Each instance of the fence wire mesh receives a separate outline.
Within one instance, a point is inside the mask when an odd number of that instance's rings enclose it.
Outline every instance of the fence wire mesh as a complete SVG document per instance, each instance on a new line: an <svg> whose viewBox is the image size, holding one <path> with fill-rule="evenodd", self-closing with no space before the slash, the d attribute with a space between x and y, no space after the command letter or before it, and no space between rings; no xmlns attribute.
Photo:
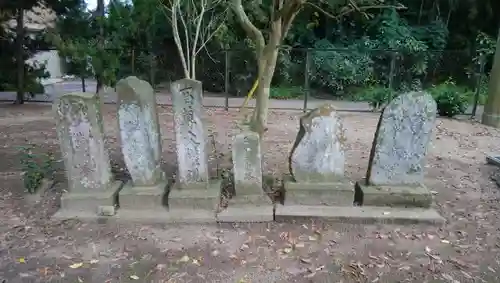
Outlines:
<svg viewBox="0 0 500 283"><path fill-rule="evenodd" d="M387 103L396 93L420 89L427 89L446 82L452 82L464 89L470 104L469 113L475 111L477 104L485 103L489 73L493 56L478 56L468 51L428 51L419 53L390 50L315 49L280 48L270 91L271 98L279 101L292 100L296 103L287 102L287 108L304 109L311 101L324 99L333 100L356 101L375 104ZM254 84L258 73L258 66L254 51L250 49L211 51L204 50L197 55L195 67L196 79L202 81L206 98L214 107L240 107ZM115 81L126 76L134 75L151 83L158 93L168 95L170 82L185 77L183 65L174 45L161 50L150 50L132 49L119 52L117 64L112 70ZM95 79L93 73L69 60L63 60L63 72L75 77L71 90L95 91Z"/></svg>

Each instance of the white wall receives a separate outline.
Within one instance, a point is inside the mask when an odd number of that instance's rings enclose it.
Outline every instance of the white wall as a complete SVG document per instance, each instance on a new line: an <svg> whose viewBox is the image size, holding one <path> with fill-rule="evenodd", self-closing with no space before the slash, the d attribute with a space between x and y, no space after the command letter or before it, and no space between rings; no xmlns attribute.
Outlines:
<svg viewBox="0 0 500 283"><path fill-rule="evenodd" d="M34 62L38 62L40 64L46 64L46 71L50 73L50 78L61 78L63 75L62 65L63 66L62 61L56 50L51 50L49 51L42 51L38 53L27 61L28 64L33 65Z"/></svg>

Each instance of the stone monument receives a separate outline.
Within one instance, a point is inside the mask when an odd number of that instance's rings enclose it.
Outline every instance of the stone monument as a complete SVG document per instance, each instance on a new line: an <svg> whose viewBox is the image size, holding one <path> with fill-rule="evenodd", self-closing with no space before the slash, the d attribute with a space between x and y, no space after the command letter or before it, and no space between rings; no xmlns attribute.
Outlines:
<svg viewBox="0 0 500 283"><path fill-rule="evenodd" d="M215 209L219 203L220 185L220 180L210 181L208 171L208 160L206 127L204 124L202 99L203 95L201 82L188 79L182 79L171 84L171 93L172 93L178 169L175 185L169 189L168 203L169 211L173 213L177 210L176 214L187 219L189 216L183 210L188 209L192 211L191 214L206 215L208 221L215 221ZM200 216L194 216L194 218L200 219Z"/></svg>
<svg viewBox="0 0 500 283"><path fill-rule="evenodd" d="M154 90L148 82L141 80L136 77L128 77L119 81L116 87L118 98L118 124L120 131L121 148L125 163L132 179L126 183L119 195L120 210L142 210L167 209L163 205L163 201L166 191L167 183L165 175L161 168L161 136L156 106L156 99Z"/></svg>
<svg viewBox="0 0 500 283"><path fill-rule="evenodd" d="M117 194L123 182L115 181L112 174L108 152L106 148L103 123L99 101L94 93L69 93L63 95L54 102L53 109L56 117L57 133L65 166L66 173L69 185L68 190L61 198L61 209L55 216L62 218L80 217L84 218L99 215L114 215Z"/></svg>
<svg viewBox="0 0 500 283"><path fill-rule="evenodd" d="M316 205L339 206L353 206L354 192L351 182L344 177L345 155L345 130L341 119L332 105L326 104L316 109L312 110L300 119L300 128L289 157L289 165L290 175L284 177L285 205Z"/></svg>
<svg viewBox="0 0 500 283"><path fill-rule="evenodd" d="M383 111L379 120L370 155L368 169L365 180L361 182L357 182L355 187L356 193L356 203L371 206L395 206L418 207L429 207L432 201L431 193L423 184L423 178L427 149L436 120L436 103L430 94L423 92L410 92L399 96L387 105Z"/></svg>
<svg viewBox="0 0 500 283"><path fill-rule="evenodd" d="M233 137L232 154L235 194L228 203L228 208L219 213L217 217L219 222L261 222L273 220L273 206L271 200L263 190L262 159L259 134L244 128L243 131Z"/></svg>

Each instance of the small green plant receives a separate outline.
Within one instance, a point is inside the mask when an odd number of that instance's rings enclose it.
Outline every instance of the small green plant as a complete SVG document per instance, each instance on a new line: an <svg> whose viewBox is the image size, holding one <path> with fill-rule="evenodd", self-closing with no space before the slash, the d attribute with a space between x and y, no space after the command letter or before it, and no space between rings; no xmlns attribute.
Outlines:
<svg viewBox="0 0 500 283"><path fill-rule="evenodd" d="M19 147L20 155L20 159L23 181L26 192L32 194L36 193L36 190L40 187L41 183L44 178L52 179L54 174L54 157L52 153L44 154L35 154L33 145Z"/></svg>
<svg viewBox="0 0 500 283"><path fill-rule="evenodd" d="M302 89L298 87L272 87L270 91L270 98L273 99L279 99L281 100L292 99L300 97L303 93L302 94Z"/></svg>
<svg viewBox="0 0 500 283"><path fill-rule="evenodd" d="M374 110L379 110L383 105L388 103L393 98L397 95L392 89L386 87L376 86L371 86L364 89L359 93L359 100L361 100L369 103L370 107Z"/></svg>
<svg viewBox="0 0 500 283"><path fill-rule="evenodd" d="M453 81L449 80L430 89L430 92L434 98L437 104L437 109L440 116L450 117L450 118L463 113L467 110L468 105L468 101L467 97L474 95L469 91L464 88L457 86Z"/></svg>

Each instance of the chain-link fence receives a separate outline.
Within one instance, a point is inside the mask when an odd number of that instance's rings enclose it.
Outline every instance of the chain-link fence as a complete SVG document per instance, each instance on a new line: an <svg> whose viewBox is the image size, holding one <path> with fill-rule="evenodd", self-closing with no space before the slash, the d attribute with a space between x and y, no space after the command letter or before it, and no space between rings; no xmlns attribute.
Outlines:
<svg viewBox="0 0 500 283"><path fill-rule="evenodd" d="M269 96L274 100L270 108L283 108L306 109L313 106L312 102L327 99L354 102L363 102L367 109L387 103L399 92L422 89L429 89L434 86L449 82L462 87L470 105L468 114L475 114L477 106L485 102L488 75L492 58L477 56L467 51L431 51L416 53L391 50L316 49L304 49L280 48ZM258 65L253 50L226 50L215 52L202 51L196 58L196 79L202 81L206 98L211 106L230 107L240 106L256 81ZM182 64L175 45L161 50L119 50L119 57L112 69L114 81L129 75L135 75L150 82L160 94L169 94L169 82L185 77ZM92 72L70 61L63 66L64 73L75 76L76 83L81 81L82 90L94 91Z"/></svg>

